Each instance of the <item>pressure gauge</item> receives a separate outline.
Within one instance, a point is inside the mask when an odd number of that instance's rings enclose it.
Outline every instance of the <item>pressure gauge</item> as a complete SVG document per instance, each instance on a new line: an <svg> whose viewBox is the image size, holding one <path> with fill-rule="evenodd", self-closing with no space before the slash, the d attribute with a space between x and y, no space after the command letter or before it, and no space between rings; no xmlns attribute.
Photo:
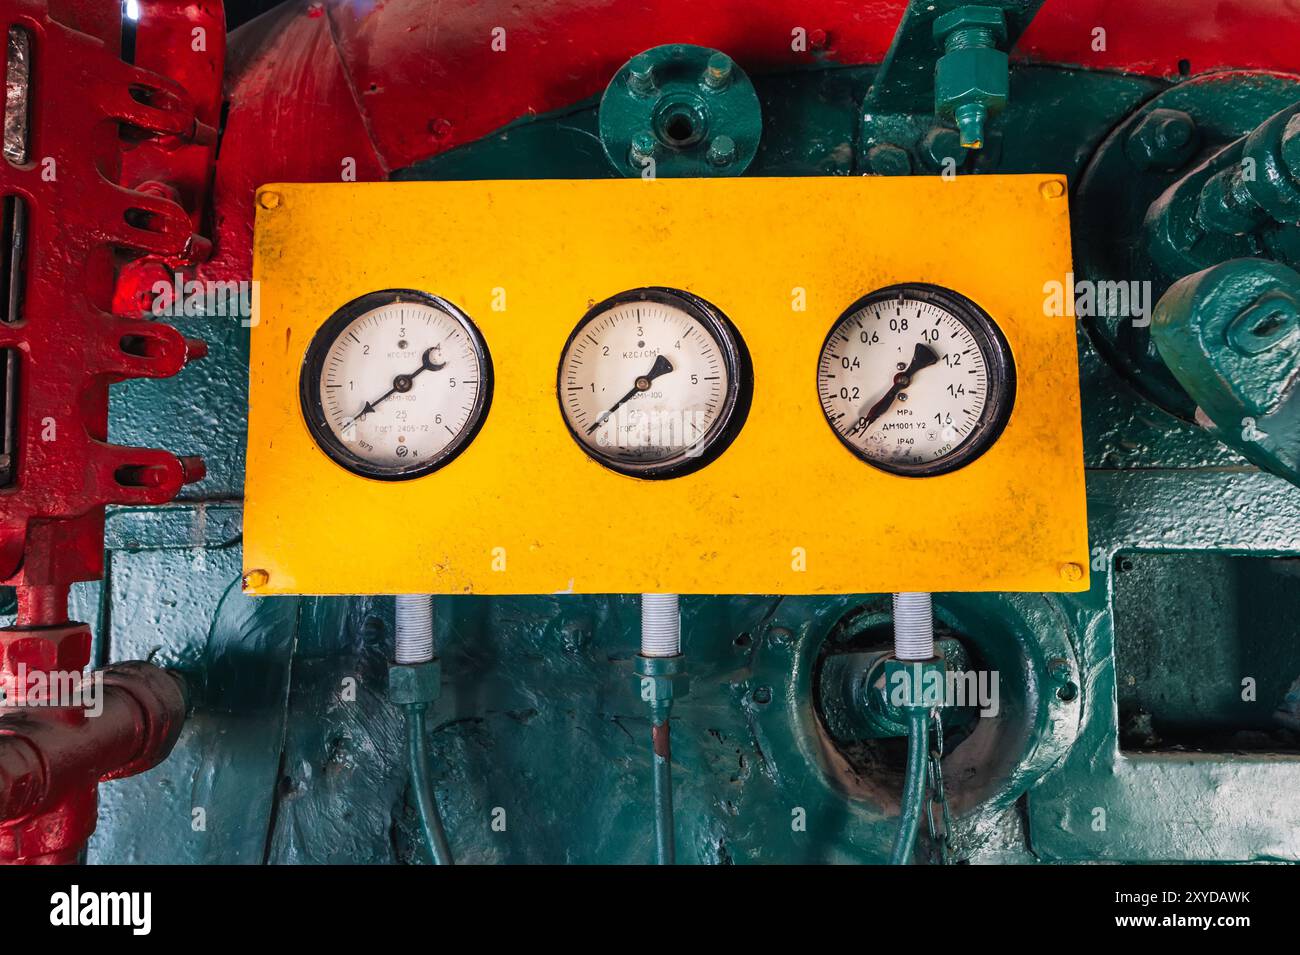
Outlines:
<svg viewBox="0 0 1300 955"><path fill-rule="evenodd" d="M574 438L588 455L615 472L642 478L668 478L690 473L715 459L727 447L742 425L752 396L752 374L747 350L731 322L714 306L687 292L662 288L645 288L619 294L591 308L569 337L561 356L557 387L562 416Z"/></svg>
<svg viewBox="0 0 1300 955"><path fill-rule="evenodd" d="M447 464L467 447L484 423L491 399L493 379L489 353L477 328L467 316L444 299L413 290L387 290L367 294L343 306L322 325L307 348L300 379L300 404L311 436L328 457L355 474L382 480L404 480L425 475Z"/></svg>
<svg viewBox="0 0 1300 955"><path fill-rule="evenodd" d="M840 318L823 343L816 379L824 413L835 434L856 456L883 470L905 476L931 476L953 471L974 461L998 439L1010 415L1015 397L1015 370L1008 344L993 319L971 300L951 290L927 284L902 284L878 290L855 302Z"/></svg>

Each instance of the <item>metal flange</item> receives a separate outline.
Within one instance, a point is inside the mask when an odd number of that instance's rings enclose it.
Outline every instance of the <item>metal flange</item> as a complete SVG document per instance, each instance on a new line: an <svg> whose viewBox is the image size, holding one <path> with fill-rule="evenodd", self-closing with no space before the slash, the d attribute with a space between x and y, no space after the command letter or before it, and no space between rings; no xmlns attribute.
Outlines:
<svg viewBox="0 0 1300 955"><path fill-rule="evenodd" d="M657 46L633 57L617 71L603 94L599 109L599 133L607 157L617 171L628 177L702 177L742 175L757 153L762 127L761 107L754 87L742 69L725 54L709 48L684 44Z"/></svg>

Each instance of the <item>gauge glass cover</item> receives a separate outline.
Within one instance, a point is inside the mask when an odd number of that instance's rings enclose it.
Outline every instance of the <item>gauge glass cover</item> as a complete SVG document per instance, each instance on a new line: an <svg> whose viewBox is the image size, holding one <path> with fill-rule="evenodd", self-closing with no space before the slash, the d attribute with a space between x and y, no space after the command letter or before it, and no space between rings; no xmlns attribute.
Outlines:
<svg viewBox="0 0 1300 955"><path fill-rule="evenodd" d="M969 298L939 286L916 283L886 287L861 298L846 310L825 339L817 366L817 386L823 412L833 431L851 452L875 467L899 475L921 477L951 472L976 460L998 439L1010 415L1015 395L1015 368L1007 341L993 319Z"/></svg>
<svg viewBox="0 0 1300 955"><path fill-rule="evenodd" d="M321 326L307 349L300 378L300 399L305 420L315 442L332 460L353 473L381 480L403 480L426 475L447 464L466 448L484 423L491 400L493 377L489 352L476 326L464 313L445 300L423 292L402 289L370 293L343 306Z"/></svg>
<svg viewBox="0 0 1300 955"><path fill-rule="evenodd" d="M753 389L748 353L734 326L717 308L690 293L666 288L644 288L617 295L593 307L577 326L563 349L556 388L564 421L580 447L596 461L617 472L641 478L667 478L688 474L715 459L730 443L743 423Z"/></svg>

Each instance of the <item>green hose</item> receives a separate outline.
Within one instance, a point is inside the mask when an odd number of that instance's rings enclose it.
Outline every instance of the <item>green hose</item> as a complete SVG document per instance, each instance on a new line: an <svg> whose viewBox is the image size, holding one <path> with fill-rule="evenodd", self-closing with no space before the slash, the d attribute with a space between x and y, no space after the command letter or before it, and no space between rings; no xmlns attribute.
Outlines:
<svg viewBox="0 0 1300 955"><path fill-rule="evenodd" d="M909 736L906 775L900 812L899 825L890 858L890 865L909 865L918 834L924 805L928 756L929 710L915 707L909 713Z"/></svg>
<svg viewBox="0 0 1300 955"><path fill-rule="evenodd" d="M431 765L425 735L425 704L410 704L406 706L407 716L409 766L413 790L426 846L434 863L440 865L453 865L453 860L431 785Z"/></svg>

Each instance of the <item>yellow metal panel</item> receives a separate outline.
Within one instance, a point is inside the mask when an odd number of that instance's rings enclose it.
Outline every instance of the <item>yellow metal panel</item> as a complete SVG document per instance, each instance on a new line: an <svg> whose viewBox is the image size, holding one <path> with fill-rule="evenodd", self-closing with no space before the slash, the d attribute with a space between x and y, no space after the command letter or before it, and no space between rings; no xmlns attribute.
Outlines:
<svg viewBox="0 0 1300 955"><path fill-rule="evenodd" d="M896 177L268 185L259 194L254 271L261 295L252 340L244 551L248 590L258 593L815 593L921 591L1080 591L1089 586L1075 328L1071 318L1044 314L1044 282L1064 282L1071 265L1064 179L1053 176ZM1000 323L1019 371L1015 410L1001 439L965 469L929 479L892 476L859 461L836 439L819 406L814 372L822 340L843 310L867 291L910 280L948 286L972 298ZM615 474L586 457L565 429L555 393L557 364L567 335L593 303L627 289L656 285L684 288L714 303L734 321L751 352L755 377L753 404L743 431L717 461L688 477L650 482ZM483 431L461 456L433 475L395 484L357 477L333 463L312 443L298 407L298 375L309 339L331 312L367 291L400 287L425 290L454 302L479 325L492 355L497 384Z"/></svg>

